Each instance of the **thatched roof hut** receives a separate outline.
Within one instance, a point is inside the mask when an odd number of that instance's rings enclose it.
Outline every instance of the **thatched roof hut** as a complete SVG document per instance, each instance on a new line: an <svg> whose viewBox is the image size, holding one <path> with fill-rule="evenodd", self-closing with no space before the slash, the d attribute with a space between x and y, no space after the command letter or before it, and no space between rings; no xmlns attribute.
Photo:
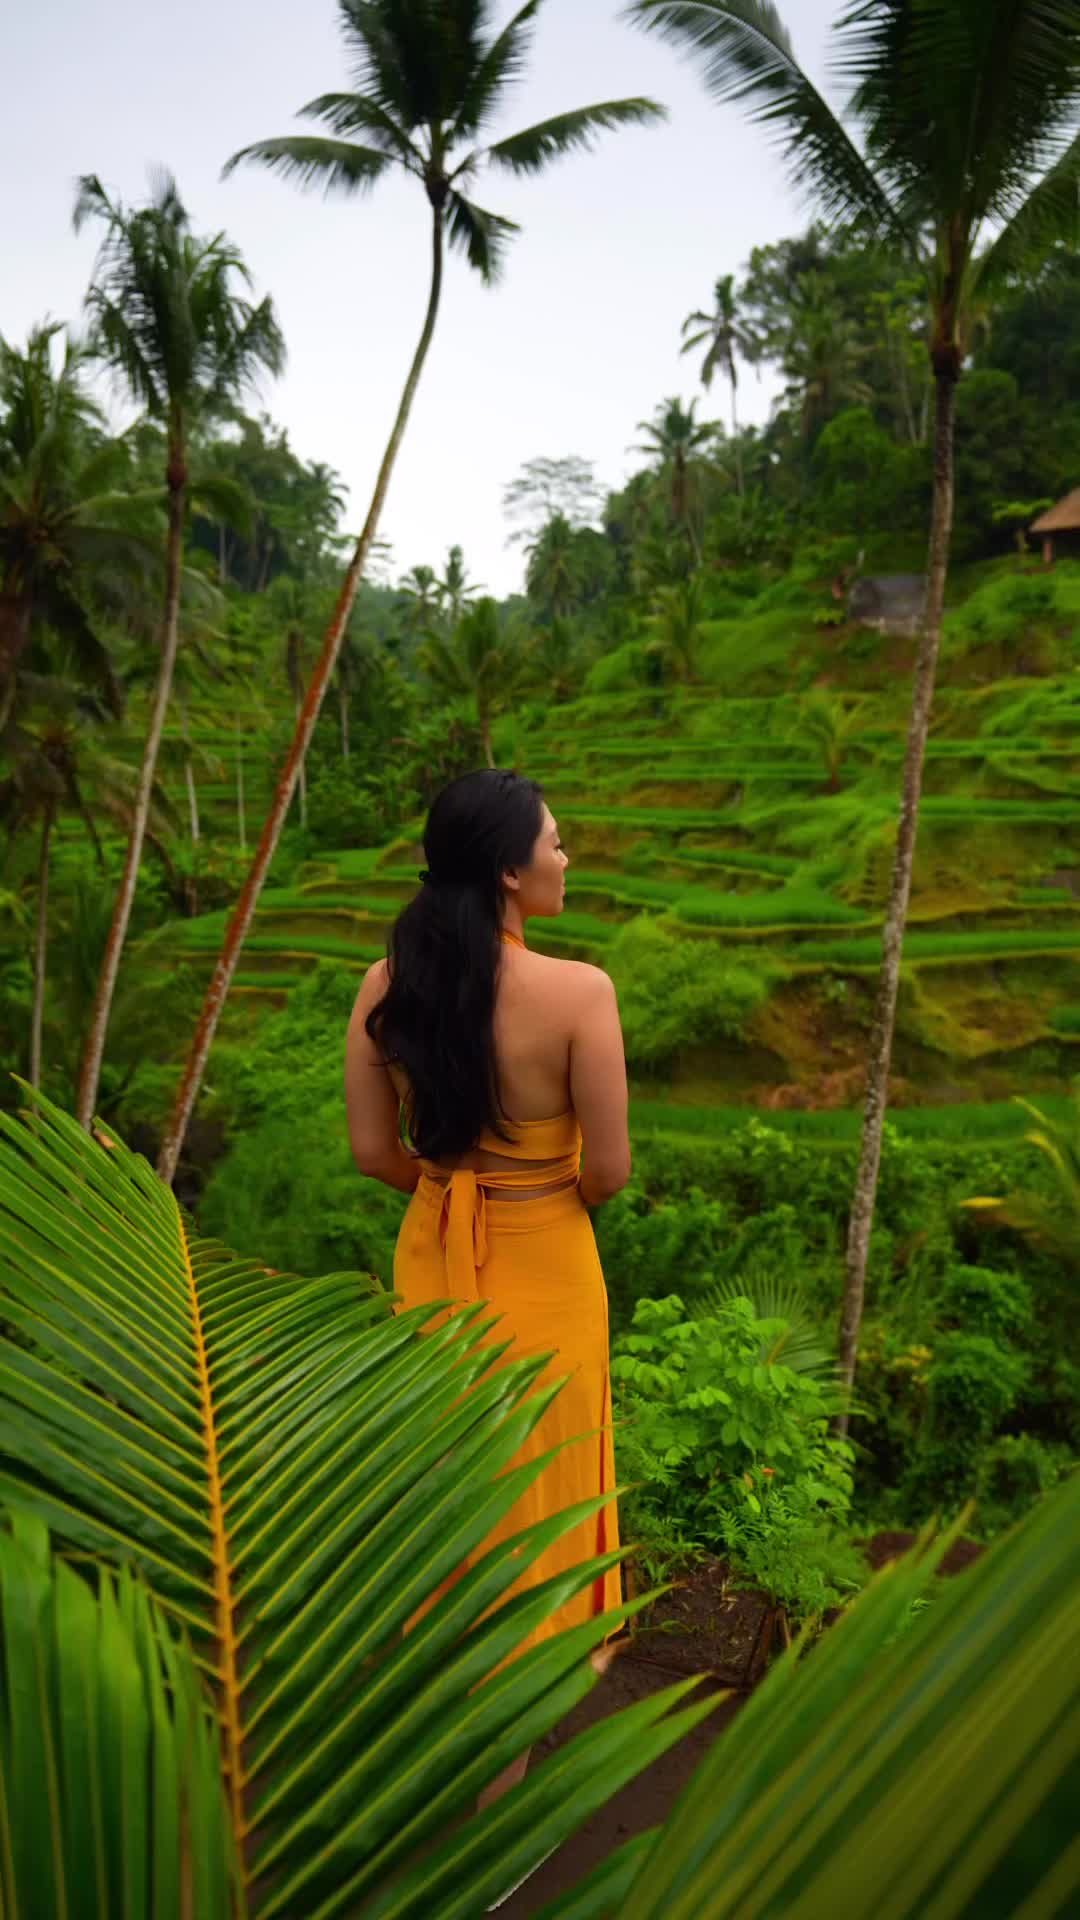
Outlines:
<svg viewBox="0 0 1080 1920"><path fill-rule="evenodd" d="M1066 496L1033 522L1030 532L1042 536L1044 561L1048 565L1053 563L1056 538L1062 535L1080 535L1080 486L1071 490Z"/></svg>

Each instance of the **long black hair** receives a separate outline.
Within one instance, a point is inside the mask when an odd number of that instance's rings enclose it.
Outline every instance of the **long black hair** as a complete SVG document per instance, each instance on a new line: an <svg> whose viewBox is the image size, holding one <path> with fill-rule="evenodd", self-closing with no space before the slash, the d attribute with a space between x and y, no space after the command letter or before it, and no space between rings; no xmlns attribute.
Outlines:
<svg viewBox="0 0 1080 1920"><path fill-rule="evenodd" d="M435 1159L467 1153L486 1128L507 1139L494 1056L493 1023L496 978L502 951L500 938L503 872L528 865L543 822L543 792L537 783L509 770L490 769L464 775L443 788L430 809L423 838L426 866L417 896L399 913L388 938L389 985L365 1023L385 1062L401 1067L411 1091L405 1110L413 1145L426 1158Z"/></svg>

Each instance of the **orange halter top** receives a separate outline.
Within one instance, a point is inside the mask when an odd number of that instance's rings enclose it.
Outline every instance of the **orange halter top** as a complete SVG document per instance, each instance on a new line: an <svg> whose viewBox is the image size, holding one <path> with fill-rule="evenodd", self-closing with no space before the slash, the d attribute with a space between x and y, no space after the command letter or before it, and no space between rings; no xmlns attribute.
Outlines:
<svg viewBox="0 0 1080 1920"><path fill-rule="evenodd" d="M546 1192L556 1192L575 1183L580 1169L581 1135L577 1117L571 1108L559 1114L534 1121L509 1121L515 1137L506 1140L485 1128L475 1146L509 1161L520 1159L534 1163L527 1167L492 1171L459 1166L451 1172L423 1159L421 1163L423 1177L444 1189L440 1218L440 1236L445 1250L448 1298L457 1301L473 1301L479 1298L477 1275L487 1259L487 1196L535 1187L540 1179ZM503 928L500 936L505 943L525 948L525 940Z"/></svg>

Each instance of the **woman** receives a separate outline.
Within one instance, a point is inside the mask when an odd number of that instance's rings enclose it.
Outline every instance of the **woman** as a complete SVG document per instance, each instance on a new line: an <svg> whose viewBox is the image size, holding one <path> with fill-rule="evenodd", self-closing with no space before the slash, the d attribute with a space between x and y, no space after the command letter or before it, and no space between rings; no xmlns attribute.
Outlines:
<svg viewBox="0 0 1080 1920"><path fill-rule="evenodd" d="M625 1064L614 988L601 969L530 952L523 937L528 918L557 916L562 910L568 859L538 784L497 768L464 776L442 790L425 828L423 885L392 928L388 956L367 973L350 1022L346 1052L346 1096L352 1151L360 1171L412 1195L395 1252L394 1285L406 1308L434 1298L486 1301L502 1318L493 1339L514 1338L508 1359L534 1352L556 1352L538 1382L571 1375L512 1464L572 1439L491 1535L487 1545L614 1485L606 1293L588 1212L624 1187L630 1172ZM618 1544L615 1501L548 1550L512 1590L517 1592ZM621 1602L617 1567L561 1609L532 1638L538 1640ZM484 1794L489 1800L525 1775L527 1751ZM403 1107L415 1153L399 1139L399 1111Z"/></svg>

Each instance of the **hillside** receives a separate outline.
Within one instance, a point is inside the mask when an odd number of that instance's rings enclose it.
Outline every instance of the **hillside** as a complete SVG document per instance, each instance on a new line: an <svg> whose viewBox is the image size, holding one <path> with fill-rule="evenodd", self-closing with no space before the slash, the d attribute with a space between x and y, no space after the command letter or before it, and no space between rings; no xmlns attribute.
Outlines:
<svg viewBox="0 0 1080 1920"><path fill-rule="evenodd" d="M540 949L608 964L620 982L636 956L628 945L645 917L672 939L681 967L733 966L757 982L742 1017L653 1058L627 1034L636 1094L692 1107L849 1108L857 1104L889 870L909 691L910 644L847 625L820 625L821 591L790 591L788 608L750 602L738 616L707 623L698 682L610 688L561 703L529 699L496 722L496 755L542 780L571 857L566 911L558 922L531 924L530 939ZM945 647L926 773L894 1062L893 1102L899 1107L1001 1101L1016 1091L1055 1092L1080 1065L1080 708L1073 599L1080 603L1080 575L1065 567L1048 583L1005 566L959 586ZM289 883L266 888L237 979L226 1030L236 1034L321 959L360 969L383 950L388 923L415 885L421 854L413 832L381 845L323 849L295 864ZM168 952L203 973L221 943L223 912L172 924ZM200 786L200 806L213 834L235 839L233 784ZM266 738L245 741L249 834L268 786ZM198 744L231 766L237 739L236 725L204 728Z"/></svg>

